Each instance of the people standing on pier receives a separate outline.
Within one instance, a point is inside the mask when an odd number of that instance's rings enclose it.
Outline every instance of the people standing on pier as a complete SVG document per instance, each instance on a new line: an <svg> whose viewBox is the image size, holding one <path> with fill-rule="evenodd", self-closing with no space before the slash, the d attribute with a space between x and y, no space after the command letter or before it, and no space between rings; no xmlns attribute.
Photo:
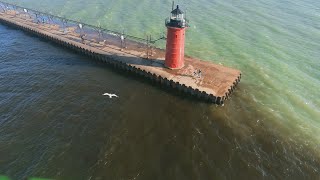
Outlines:
<svg viewBox="0 0 320 180"><path fill-rule="evenodd" d="M84 44L85 44L85 38L84 40L85 34L81 34L80 37L81 39L81 43Z"/></svg>
<svg viewBox="0 0 320 180"><path fill-rule="evenodd" d="M199 69L194 72L194 76L197 78L201 78L202 76L202 71Z"/></svg>

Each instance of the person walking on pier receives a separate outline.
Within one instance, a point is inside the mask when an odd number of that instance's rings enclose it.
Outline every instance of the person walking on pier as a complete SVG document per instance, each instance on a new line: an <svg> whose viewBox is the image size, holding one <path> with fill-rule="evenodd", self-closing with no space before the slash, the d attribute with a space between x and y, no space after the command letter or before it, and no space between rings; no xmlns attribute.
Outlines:
<svg viewBox="0 0 320 180"><path fill-rule="evenodd" d="M202 76L202 72L199 68L198 73L198 77L201 78Z"/></svg>

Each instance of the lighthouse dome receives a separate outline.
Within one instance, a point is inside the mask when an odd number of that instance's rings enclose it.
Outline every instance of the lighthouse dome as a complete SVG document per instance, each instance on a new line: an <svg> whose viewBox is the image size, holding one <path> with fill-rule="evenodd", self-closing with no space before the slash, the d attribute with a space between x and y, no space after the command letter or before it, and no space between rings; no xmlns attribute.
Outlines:
<svg viewBox="0 0 320 180"><path fill-rule="evenodd" d="M172 11L171 14L177 15L184 14L184 13L179 7L179 5L177 5L177 8Z"/></svg>
<svg viewBox="0 0 320 180"><path fill-rule="evenodd" d="M172 10L171 12L171 16L166 21L166 26L172 27L183 28L188 27L187 21L184 16L184 12L179 8L179 5L177 5L176 9Z"/></svg>

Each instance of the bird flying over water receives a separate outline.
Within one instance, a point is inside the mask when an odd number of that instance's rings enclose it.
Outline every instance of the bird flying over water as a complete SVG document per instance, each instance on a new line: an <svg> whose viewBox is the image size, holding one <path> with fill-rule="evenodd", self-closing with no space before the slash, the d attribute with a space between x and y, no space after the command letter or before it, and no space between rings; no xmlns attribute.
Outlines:
<svg viewBox="0 0 320 180"><path fill-rule="evenodd" d="M115 94L104 93L103 96L109 96L109 98L116 97L117 98L119 97Z"/></svg>

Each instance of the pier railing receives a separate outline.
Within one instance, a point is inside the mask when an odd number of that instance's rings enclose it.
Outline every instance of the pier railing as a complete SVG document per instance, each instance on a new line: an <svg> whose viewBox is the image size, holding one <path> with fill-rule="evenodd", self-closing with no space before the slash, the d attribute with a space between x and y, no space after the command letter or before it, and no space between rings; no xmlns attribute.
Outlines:
<svg viewBox="0 0 320 180"><path fill-rule="evenodd" d="M112 44L121 48L125 48L129 45L131 46L135 46L139 47L144 46L146 50L146 57L152 56L152 49L157 48L155 44L157 41L166 39L164 35L154 38L156 36L148 35L144 38L128 34L125 31L121 32L82 22L76 20L68 19L65 17L63 17L29 8L27 8L14 4L0 1L0 12L5 12L14 11L18 13L17 15L21 16L25 15L25 18L31 18L35 22L41 24L52 24L59 25L62 30L64 31L69 28L75 28L74 30L79 34L82 39L88 41L92 41L92 38L95 36L96 41L103 41Z"/></svg>

